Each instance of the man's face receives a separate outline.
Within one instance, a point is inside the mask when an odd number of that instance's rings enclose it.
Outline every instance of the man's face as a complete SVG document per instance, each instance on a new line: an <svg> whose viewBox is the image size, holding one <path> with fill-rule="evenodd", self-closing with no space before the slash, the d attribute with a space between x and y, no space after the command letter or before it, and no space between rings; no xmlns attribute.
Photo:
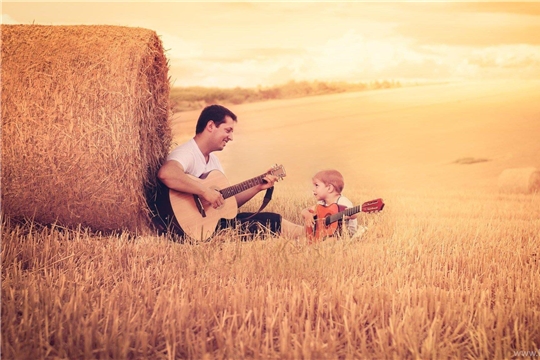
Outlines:
<svg viewBox="0 0 540 360"><path fill-rule="evenodd" d="M233 140L233 133L236 123L231 117L227 116L225 118L225 122L221 123L218 127L214 126L212 137L215 146L215 150L223 150L227 143L228 142Z"/></svg>

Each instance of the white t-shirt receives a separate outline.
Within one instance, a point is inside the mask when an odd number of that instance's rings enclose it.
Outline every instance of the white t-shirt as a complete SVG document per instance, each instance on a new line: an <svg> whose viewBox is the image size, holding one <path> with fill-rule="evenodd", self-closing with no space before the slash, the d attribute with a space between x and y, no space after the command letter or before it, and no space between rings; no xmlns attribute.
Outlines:
<svg viewBox="0 0 540 360"><path fill-rule="evenodd" d="M349 219L345 221L345 226L344 226L348 231L350 236L353 236L357 231L358 227L358 223L357 219ZM341 206L348 208L352 207L354 206L352 202L347 198L344 196L340 196L337 201L336 203ZM318 204L325 205L330 205L325 203L324 201L319 201Z"/></svg>
<svg viewBox="0 0 540 360"><path fill-rule="evenodd" d="M203 154L194 139L193 137L191 140L173 149L166 159L169 160L174 160L179 162L184 169L185 173L199 178L202 175L214 170L218 170L224 173L223 169L219 160L214 154L210 153L208 163L207 163Z"/></svg>

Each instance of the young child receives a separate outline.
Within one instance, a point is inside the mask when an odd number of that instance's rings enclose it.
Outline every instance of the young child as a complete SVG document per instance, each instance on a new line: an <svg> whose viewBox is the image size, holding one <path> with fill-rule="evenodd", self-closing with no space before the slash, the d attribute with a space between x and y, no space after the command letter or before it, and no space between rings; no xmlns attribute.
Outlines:
<svg viewBox="0 0 540 360"><path fill-rule="evenodd" d="M342 174L336 170L323 170L315 174L312 179L313 185L313 194L317 201L317 205L303 209L301 213L304 219L306 228L312 228L315 224L314 216L315 216L318 205L327 206L333 204L337 204L340 211L354 206L349 199L342 195L342 193L344 186L344 180ZM353 215L349 217L345 217L342 227L342 234L346 230L351 237L357 234L358 226L356 215Z"/></svg>

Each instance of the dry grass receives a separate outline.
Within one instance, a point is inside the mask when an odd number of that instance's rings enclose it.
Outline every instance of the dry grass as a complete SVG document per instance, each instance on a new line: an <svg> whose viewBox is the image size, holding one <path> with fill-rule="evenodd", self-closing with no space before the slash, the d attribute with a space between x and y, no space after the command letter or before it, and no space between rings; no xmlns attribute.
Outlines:
<svg viewBox="0 0 540 360"><path fill-rule="evenodd" d="M282 238L267 241L239 242L233 237L221 237L201 244L178 244L165 237L101 237L78 231L4 223L2 233L2 351L5 358L363 358L513 358L520 351L536 351L540 345L540 260L538 250L540 227L539 197L535 195L508 196L462 192L418 192L396 191L387 194L384 213L361 216L360 221L370 228L361 240L340 239L311 246ZM297 210L312 200L283 184L271 207L281 209L286 218L297 219ZM349 195L355 203L366 199L365 193Z"/></svg>
<svg viewBox="0 0 540 360"><path fill-rule="evenodd" d="M274 162L283 163L289 172L285 182L279 184L269 208L299 223L299 210L314 200L309 195L309 178L317 169L334 167L346 173L346 195L356 204L381 196L387 204L383 213L360 216L360 222L370 228L360 240L327 241L313 246L283 238L240 243L235 236L222 236L204 244L178 244L165 237L119 235L108 237L77 230L2 222L2 354L4 358L280 358L514 358L537 352L540 346L540 194L504 195L496 191L497 176L503 168L538 165L537 82L505 89L486 86L468 88L451 86L310 99L239 106L238 138L220 155L232 183L251 177ZM182 114L175 136L192 136L194 114ZM493 159L464 166L449 162L474 155L474 159ZM261 202L254 201L247 210L254 210ZM325 150L329 144L338 155ZM316 137L323 130L326 137Z"/></svg>

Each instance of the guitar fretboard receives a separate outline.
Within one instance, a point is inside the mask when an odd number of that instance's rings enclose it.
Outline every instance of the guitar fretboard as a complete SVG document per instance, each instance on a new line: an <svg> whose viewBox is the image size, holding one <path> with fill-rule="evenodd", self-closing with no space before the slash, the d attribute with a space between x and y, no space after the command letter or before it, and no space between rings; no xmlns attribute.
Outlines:
<svg viewBox="0 0 540 360"><path fill-rule="evenodd" d="M326 221L326 225L328 225L337 221L341 219L345 216L350 216L362 211L362 206L359 205L354 207L348 208L342 211L332 215L328 216Z"/></svg>
<svg viewBox="0 0 540 360"><path fill-rule="evenodd" d="M267 174L263 174L235 185L220 190L225 200L226 199L251 188L263 183L263 180L266 175Z"/></svg>

